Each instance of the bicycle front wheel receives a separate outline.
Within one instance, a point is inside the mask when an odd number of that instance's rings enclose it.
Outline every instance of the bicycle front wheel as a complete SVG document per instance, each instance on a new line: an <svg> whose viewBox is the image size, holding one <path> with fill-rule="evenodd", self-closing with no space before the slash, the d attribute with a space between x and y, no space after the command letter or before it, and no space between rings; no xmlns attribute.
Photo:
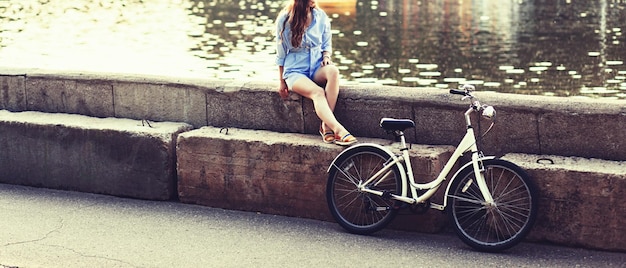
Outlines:
<svg viewBox="0 0 626 268"><path fill-rule="evenodd" d="M474 171L471 166L462 171L451 186L448 197L449 214L456 232L465 243L478 250L491 252L503 250L511 247L522 241L532 227L536 217L538 199L534 185L525 171L513 163L499 159L483 160L483 173L486 183L495 203L494 205L487 205L476 181Z"/></svg>
<svg viewBox="0 0 626 268"><path fill-rule="evenodd" d="M361 234L369 234L380 230L393 220L398 212L395 206L395 201L388 197L378 196L360 191L359 186L384 167L392 156L377 147L352 147L335 161L335 166L331 167L327 183L326 194L328 206L333 217L343 228L352 233ZM391 194L401 194L402 188L402 178L398 168L395 164L382 176L365 187L374 190L382 191Z"/></svg>

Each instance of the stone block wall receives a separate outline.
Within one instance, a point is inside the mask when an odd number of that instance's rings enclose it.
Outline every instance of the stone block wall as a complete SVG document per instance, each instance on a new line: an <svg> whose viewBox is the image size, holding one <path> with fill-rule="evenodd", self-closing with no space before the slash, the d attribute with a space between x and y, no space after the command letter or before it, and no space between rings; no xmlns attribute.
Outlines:
<svg viewBox="0 0 626 268"><path fill-rule="evenodd" d="M178 140L177 160L178 166L178 191L181 202L224 208L326 220L332 220L327 206L325 192L327 180L327 170L330 163L344 148L331 144L323 144L318 136L298 134L288 134L266 131L238 129L223 129L211 127L205 127L179 135ZM423 182L434 178L452 154L453 146L413 146L411 152L415 175ZM446 221L444 215L439 212L420 216L401 216L394 222L393 227L412 231L435 232L442 229ZM388 140L366 139L370 142L389 144ZM443 199L443 189L435 199Z"/></svg>
<svg viewBox="0 0 626 268"><path fill-rule="evenodd" d="M280 99L272 82L242 82L103 74L61 74L36 70L0 70L0 111L0 132L0 182L162 200L180 197L182 202L326 220L330 219L324 195L327 166L342 148L334 145L323 145L317 132L320 123L310 101L293 93L286 101ZM484 153L510 156L536 179L541 193L539 219L528 239L593 248L625 251L623 194L625 188L626 130L626 102L622 100L597 100L517 95L488 92L476 92L481 102L496 106L498 122L482 142ZM372 86L350 86L342 88L336 113L339 120L361 140L389 144L388 137L377 125L381 117L411 118L416 122L416 127L406 131L408 141L416 144L411 151L419 179L432 178L441 168L464 133L463 113L468 105L443 89ZM400 215L391 227L435 233L445 227L445 214L430 209L425 215ZM543 155L554 155L555 164L535 163ZM154 128L140 124L142 119L183 123L153 123ZM482 121L482 130L488 129L488 121ZM591 166L596 168L582 170L579 166ZM433 202L442 199L440 195L434 197Z"/></svg>
<svg viewBox="0 0 626 268"><path fill-rule="evenodd" d="M268 130L279 132L316 134L320 123L313 109L312 102L293 93L284 101L277 95L275 82L249 82L110 74L58 73L35 70L0 70L0 108L12 111L25 111L30 110L59 113L73 113L99 117L114 117L162 121L185 122L195 127L210 126ZM620 130L626 129L626 100L604 100L521 95L487 92L476 92L481 102L495 106L498 120L492 132L485 137L483 149L486 153L500 155L511 152L586 157L622 161L626 161L626 132ZM378 86L342 86L336 111L338 119L357 137L383 138L386 134L377 127L381 117L411 118L417 123L416 129L407 130L407 141L419 144L456 145L464 133L463 113L469 105L443 89ZM487 129L489 122L483 121L483 130Z"/></svg>
<svg viewBox="0 0 626 268"><path fill-rule="evenodd" d="M187 132L179 136L177 154L178 162L178 188L180 201L230 209L244 210L283 215L328 219L325 203L316 198L324 196L325 182L323 175L328 164L327 160L339 152L337 146L315 146L301 142L306 140L302 134L284 135L275 132L231 129L220 132L219 128L205 127L200 129Z"/></svg>
<svg viewBox="0 0 626 268"><path fill-rule="evenodd" d="M540 195L539 212L536 224L528 238L532 240L590 248L601 248L607 250L626 251L626 193L626 163L619 161L610 161L572 157L527 155L523 154L508 154L503 157L517 164L527 170L537 184Z"/></svg>
<svg viewBox="0 0 626 268"><path fill-rule="evenodd" d="M114 118L96 118L79 115L32 112L11 112L0 109L0 183L4 183L96 193L155 200L168 200L176 198L175 142L177 134L191 129L190 125L183 123L151 122L149 126L137 120Z"/></svg>
<svg viewBox="0 0 626 268"><path fill-rule="evenodd" d="M12 112L0 111L0 177L0 183L17 184L157 200L178 199L182 202L217 207L324 220L331 220L325 198L325 192L328 164L345 148L321 142L321 137L314 135L231 128L205 127L193 130L190 125L183 123L153 122L115 118L97 118L78 115L34 112ZM625 212L626 167L623 162L571 157L519 154L506 154L504 158L514 162L529 172L539 187L540 205L537 223L527 239L581 247L620 251L626 250ZM452 153L453 146L412 145L410 152L417 182L427 182L436 176ZM438 232L447 227L447 215L435 210L428 210L425 214L415 215L406 212L396 218L389 228L423 232ZM399 149L389 139L361 138L361 142L371 142ZM434 203L442 203L443 192L442 188L430 201Z"/></svg>

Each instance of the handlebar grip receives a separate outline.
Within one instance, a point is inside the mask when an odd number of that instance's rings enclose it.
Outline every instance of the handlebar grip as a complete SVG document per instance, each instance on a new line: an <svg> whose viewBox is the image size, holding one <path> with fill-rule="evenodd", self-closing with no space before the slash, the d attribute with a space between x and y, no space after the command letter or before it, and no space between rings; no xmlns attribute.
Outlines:
<svg viewBox="0 0 626 268"><path fill-rule="evenodd" d="M465 96L467 94L466 91L462 90L454 89L450 89L450 91L448 91L452 94L462 95Z"/></svg>

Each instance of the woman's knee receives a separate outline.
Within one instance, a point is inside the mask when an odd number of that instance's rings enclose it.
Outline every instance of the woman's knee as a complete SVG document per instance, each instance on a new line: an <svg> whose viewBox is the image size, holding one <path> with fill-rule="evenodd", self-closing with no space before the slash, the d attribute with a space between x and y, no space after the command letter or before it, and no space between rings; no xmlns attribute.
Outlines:
<svg viewBox="0 0 626 268"><path fill-rule="evenodd" d="M324 85L329 82L333 81L334 82L338 82L339 80L339 72L338 68L334 65L326 65L315 74L314 79L315 82L320 85Z"/></svg>
<svg viewBox="0 0 626 268"><path fill-rule="evenodd" d="M338 79L339 75L339 71L337 67L334 65L327 65L326 74L328 80L334 79Z"/></svg>
<svg viewBox="0 0 626 268"><path fill-rule="evenodd" d="M297 80L293 85L292 90L297 93L303 96L308 98L313 99L323 96L324 96L324 89L312 81L309 80L305 78L304 78Z"/></svg>
<svg viewBox="0 0 626 268"><path fill-rule="evenodd" d="M312 90L311 93L311 99L322 98L326 99L326 94L324 88L318 86Z"/></svg>

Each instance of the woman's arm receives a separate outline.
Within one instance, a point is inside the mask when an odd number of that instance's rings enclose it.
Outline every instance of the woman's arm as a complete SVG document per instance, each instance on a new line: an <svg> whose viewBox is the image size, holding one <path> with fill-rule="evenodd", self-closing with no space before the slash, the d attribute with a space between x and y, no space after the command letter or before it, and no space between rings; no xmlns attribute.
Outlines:
<svg viewBox="0 0 626 268"><path fill-rule="evenodd" d="M284 66L279 66L279 89L278 87L279 95L282 97L280 98L286 99L289 95L289 90L287 85L283 77Z"/></svg>
<svg viewBox="0 0 626 268"><path fill-rule="evenodd" d="M321 33L322 33L321 40L321 46L322 52L323 50L325 54L322 56L330 56L332 52L332 38L331 25L330 20L324 12L323 13L322 11L320 16L323 23L322 22L322 26Z"/></svg>
<svg viewBox="0 0 626 268"><path fill-rule="evenodd" d="M276 23L275 33L276 51L276 56L275 63L280 66L284 65L285 58L288 51L288 44L289 44L288 40L284 40L284 27L287 20L287 15L284 13L280 13L277 18Z"/></svg>
<svg viewBox="0 0 626 268"><path fill-rule="evenodd" d="M322 66L329 65L327 64L332 64L331 58L332 48L332 35L330 21L325 13L322 11L320 15L323 21L321 41L322 41L321 47L322 51Z"/></svg>
<svg viewBox="0 0 626 268"><path fill-rule="evenodd" d="M277 55L276 56L276 63L279 67L279 83L278 92L282 99L286 99L289 94L287 85L283 77L285 59L288 49L285 41L282 35L287 18L286 14L280 13L276 21L276 34L275 38Z"/></svg>

